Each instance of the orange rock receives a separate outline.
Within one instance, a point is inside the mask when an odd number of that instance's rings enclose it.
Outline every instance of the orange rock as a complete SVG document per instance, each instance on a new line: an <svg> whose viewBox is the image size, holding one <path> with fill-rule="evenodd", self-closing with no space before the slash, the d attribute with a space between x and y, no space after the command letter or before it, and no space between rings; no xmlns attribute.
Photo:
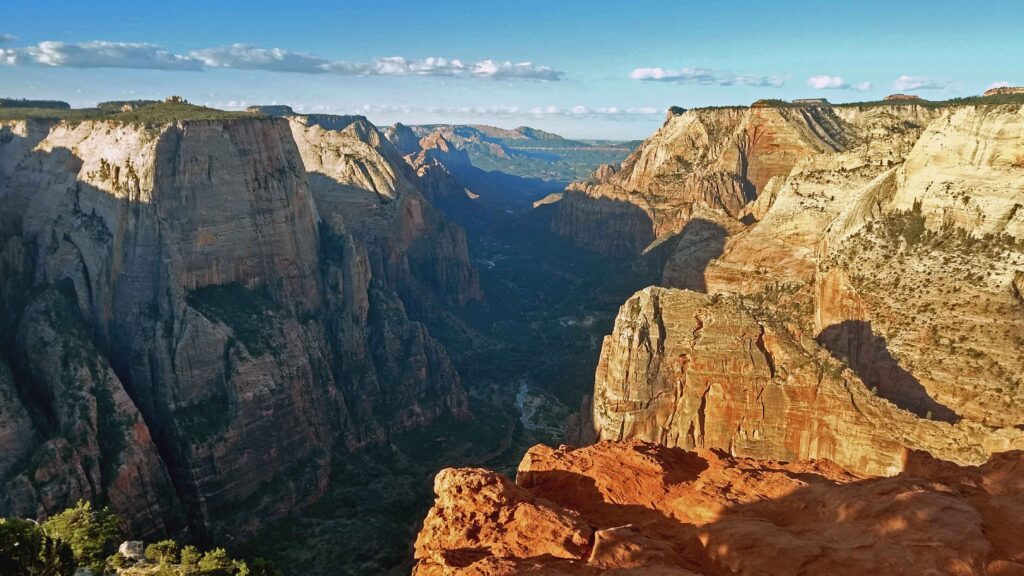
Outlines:
<svg viewBox="0 0 1024 576"><path fill-rule="evenodd" d="M922 452L910 452L903 473L889 478L856 476L825 460L790 463L730 457L718 451L698 450L693 452L635 441L619 443L604 442L581 449L533 447L521 463L515 486L497 474L475 469L443 470L434 486L438 496L416 544L417 575L578 574L584 575L865 574L1019 574L1024 564L1024 451L1000 453L980 467L962 467L935 459ZM591 549L586 559L578 552Z"/></svg>

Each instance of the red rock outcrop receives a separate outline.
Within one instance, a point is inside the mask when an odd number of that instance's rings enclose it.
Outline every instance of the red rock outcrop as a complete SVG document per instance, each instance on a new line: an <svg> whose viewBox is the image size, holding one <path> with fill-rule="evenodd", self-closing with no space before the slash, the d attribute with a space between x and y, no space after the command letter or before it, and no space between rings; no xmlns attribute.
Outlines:
<svg viewBox="0 0 1024 576"><path fill-rule="evenodd" d="M515 485L495 473L474 469L442 470L434 484L438 499L426 519L416 545L416 575L674 575L851 575L893 574L1010 575L1024 570L1024 459L1022 452L999 453L979 467L960 467L915 451L907 454L903 473L889 479L856 476L825 460L788 463L735 457L704 449L690 451L633 441L626 443L604 442L580 449L533 447L520 464Z"/></svg>

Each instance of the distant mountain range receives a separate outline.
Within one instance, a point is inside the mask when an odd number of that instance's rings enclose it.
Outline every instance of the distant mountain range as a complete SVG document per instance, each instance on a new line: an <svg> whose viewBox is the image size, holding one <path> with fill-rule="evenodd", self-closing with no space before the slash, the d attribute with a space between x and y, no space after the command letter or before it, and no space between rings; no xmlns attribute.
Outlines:
<svg viewBox="0 0 1024 576"><path fill-rule="evenodd" d="M486 171L498 171L517 176L564 182L585 178L601 164L618 164L638 145L640 141L573 140L535 128L521 126L511 130L483 125L461 125L439 124L409 126L417 136L422 137L437 132L458 148L466 151L472 164L476 167Z"/></svg>

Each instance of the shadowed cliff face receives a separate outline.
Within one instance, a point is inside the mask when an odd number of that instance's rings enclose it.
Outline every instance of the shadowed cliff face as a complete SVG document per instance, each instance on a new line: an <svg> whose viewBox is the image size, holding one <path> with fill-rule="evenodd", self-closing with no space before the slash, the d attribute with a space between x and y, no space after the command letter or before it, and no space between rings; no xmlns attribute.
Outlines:
<svg viewBox="0 0 1024 576"><path fill-rule="evenodd" d="M825 457L855 472L892 475L899 471L907 449L921 449L962 464L982 463L991 452L1024 447L1024 436L1016 429L996 430L976 422L960 421L955 425L937 420L953 420L911 382L889 379L902 374L897 363L874 347L881 343L861 332L851 336L849 368L835 361L812 339L792 334L769 304L748 299L650 287L636 294L622 306L612 334L605 339L595 379L592 415L598 441L640 439L672 446L718 448L737 455L788 460ZM886 379L887 394L874 395L862 378ZM904 406L933 411L933 421L904 410Z"/></svg>
<svg viewBox="0 0 1024 576"><path fill-rule="evenodd" d="M675 240L670 262L666 266L666 273L662 283L668 286L706 293L708 291L705 273L710 263L722 255L729 232L725 227L715 222L701 218L694 218L688 222ZM672 270L672 274L667 273Z"/></svg>
<svg viewBox="0 0 1024 576"><path fill-rule="evenodd" d="M851 320L827 327L816 339L836 357L845 362L868 387L876 391L879 396L919 416L949 422L956 422L959 418L953 411L932 399L927 391L913 375L902 368L889 351L884 337L874 333L869 322Z"/></svg>
<svg viewBox="0 0 1024 576"><path fill-rule="evenodd" d="M630 248L638 252L654 239L677 234L703 206L737 219L742 217L745 206L757 198L773 178L786 176L801 159L817 154L842 150L856 140L856 130L830 109L735 108L714 110L694 110L670 115L661 129L649 138L615 170L600 169L589 181L572 184L566 197L572 199L555 219L552 230L600 251L624 248L593 241L605 231L628 233L634 241ZM600 206L609 200L625 203L646 214L646 218L618 218L616 223L603 221Z"/></svg>
<svg viewBox="0 0 1024 576"><path fill-rule="evenodd" d="M421 426L444 414L466 415L466 399L445 351L409 313L427 318L438 305L455 306L479 295L461 231L436 216L407 179L385 191L382 187L405 168L378 154L369 166L379 178L336 202L311 195L302 158L285 120L246 120L184 122L156 127L100 123L13 122L3 126L0 196L3 252L3 326L18 328L5 334L3 361L12 363L13 375L0 381L4 412L12 415L12 431L34 430L14 446L14 452L34 456L6 463L0 512L43 517L83 498L107 499L139 536L179 532L187 525L195 536L239 536L317 496L325 488L332 453L383 442L393 433ZM348 123L333 131L316 128L325 148L343 138L350 147L371 149L382 142L374 128ZM345 221L363 215L365 194L373 197L381 228L345 229Z"/></svg>
<svg viewBox="0 0 1024 576"><path fill-rule="evenodd" d="M1020 517L1024 467L1021 451L995 455L981 467L960 467L916 451L908 454L901 474L891 478L860 478L825 460L786 463L733 457L715 450L689 451L636 442L602 443L582 449L533 447L521 462L514 484L499 474L479 469L447 469L435 478L436 501L417 539L415 575L464 574L488 575L537 574L595 575L612 573L681 575L772 574L1010 574L1021 568L1022 542L1015 535L1024 526Z"/></svg>
<svg viewBox="0 0 1024 576"><path fill-rule="evenodd" d="M638 254L655 239L652 220L644 210L629 202L611 198L590 198L574 190L568 190L556 205L552 222L552 231L571 240L577 245L604 254L618 256L626 256Z"/></svg>
<svg viewBox="0 0 1024 576"><path fill-rule="evenodd" d="M638 438L683 446L715 446L739 454L782 458L829 457L854 470L885 474L899 468L898 446L928 450L960 463L979 463L994 451L1020 446L1022 360L1018 350L1024 330L1013 286L1024 260L1024 246L1015 235L1017 212L1009 204L1022 201L1016 173L1007 166L1019 146L1020 107L995 105L923 109L917 106L839 107L824 113L834 121L782 114L755 122L762 135L814 143L795 127L834 127L819 133L826 145L791 158L789 168L762 179L757 200L735 213L699 199L679 233L662 233L651 246L673 245L660 284L730 297L693 307L659 289L638 293L622 309L598 365L592 410L600 439ZM733 110L674 116L618 170L605 173L585 200L593 205L610 196L634 199L656 221L668 213L668 199L687 195L683 180L666 178L666 169L689 174L712 165L736 133L732 129L707 132L705 138L675 138L674 133L694 135L696 127L755 121L760 113ZM746 347L705 339L743 317L764 328L734 334ZM867 403L886 413L879 431L854 429L872 418L858 395L866 390ZM630 181L644 181L646 188L615 196ZM773 399L773 382L785 382L783 398ZM819 369L801 375L800 358ZM718 323L717 328L700 314L713 309ZM700 159L702 163L684 167L683 158ZM836 403L826 408L820 403L831 396ZM959 439L951 452L950 433Z"/></svg>

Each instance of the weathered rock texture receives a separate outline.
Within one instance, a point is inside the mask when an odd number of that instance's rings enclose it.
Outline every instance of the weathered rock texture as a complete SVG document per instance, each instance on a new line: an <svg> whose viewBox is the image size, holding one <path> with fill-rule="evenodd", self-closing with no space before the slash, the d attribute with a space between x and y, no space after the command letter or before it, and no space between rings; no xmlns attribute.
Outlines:
<svg viewBox="0 0 1024 576"><path fill-rule="evenodd" d="M788 463L735 457L704 449L690 451L633 441L626 443L603 443L580 449L532 447L520 465L515 485L496 473L475 469L442 470L435 482L437 499L416 542L416 575L673 575L929 574L986 575L1018 574L1024 567L1024 542L1018 536L1024 525L1024 453L999 453L979 467L960 467L916 451L907 454L903 473L891 478L864 478L823 460Z"/></svg>
<svg viewBox="0 0 1024 576"><path fill-rule="evenodd" d="M929 112L936 117L927 121L890 115L884 107L846 114L859 114L858 124L876 127L858 145L840 153L822 155L800 163L779 187L771 207L757 224L727 238L720 258L710 262L702 274L707 291L755 295L782 284L797 294L799 322L881 394L917 414L952 421L963 418L995 426L1015 426L1024 420L1019 407L1024 403L1024 358L1020 354L1024 325L1012 285L1024 265L1018 206L1024 206L1024 184L1013 160L1024 148L1024 110L1013 106L977 106ZM670 262L665 271L665 284L687 288L686 275L702 275L684 261Z"/></svg>
<svg viewBox="0 0 1024 576"><path fill-rule="evenodd" d="M389 434L424 424L443 412L465 415L465 396L444 349L412 315L429 316L434 305L457 306L480 295L462 234L426 204L396 153L390 153L376 129L362 118L301 118L178 122L158 126L100 122L7 122L0 129L0 314L4 328L0 378L0 436L18 437L4 451L0 512L44 517L81 497L107 499L135 533L145 536L191 529L198 536L238 535L317 496L326 484L331 457L338 447L352 449L386 440Z"/></svg>
<svg viewBox="0 0 1024 576"><path fill-rule="evenodd" d="M685 158L709 150L736 148L733 131L722 132L714 139L667 139L674 126L693 126L698 118L728 119L740 114L748 122L767 114L806 127L815 113L825 114L829 145L814 150L786 145L804 151L788 167L764 175L754 188L759 196L737 211L711 197L692 201L683 226L665 233L652 228L636 246L671 245L662 285L733 297L715 301L723 317L734 318L730 305L776 334L775 342L793 342L809 362L826 350L840 363L823 370L844 375L841 379L797 375L783 389L787 400L758 406L745 391L764 387L747 383L718 399L730 409L706 417L705 429L723 426L710 445L742 454L780 458L828 457L856 470L881 473L900 456L876 442L927 450L958 463L980 463L989 452L1019 445L1024 413L1024 323L1017 284L1024 265L1020 220L1024 191L1017 159L1024 149L1024 108L1018 105L930 107L912 104L886 106L692 111L676 115L630 159L639 167L645 149L649 158ZM655 335L659 320L706 308L687 297L642 313L635 302L656 301L657 292L639 294L622 311L599 368L593 403L595 428L603 438L640 438L684 446L701 444L686 437L702 392L710 382L735 380L738 370L725 361L705 363L697 384L678 389L678 376L664 367L678 361L676 353L659 350L637 326L649 325ZM686 166L685 177L667 181L655 162L631 180L644 185L619 199L618 207L665 206L696 194L685 182L711 165L706 160ZM640 221L591 227L593 218L581 218L577 227L607 245L623 246L620 233ZM865 391L870 404L886 407L878 430L836 432L836 427L872 421L858 395ZM593 191L624 189L630 162L619 173L592 187ZM750 444L752 422L773 422L790 430L773 436L758 428L759 442ZM841 400L828 408L795 402L803 379L817 402ZM600 194L576 196L590 211L613 202ZM770 124L763 133L778 134L777 143L804 135ZM716 352L678 346L689 356L719 358ZM830 434L851 454L832 453ZM858 450L881 459L876 462L857 461ZM819 392L841 380L844 384L826 396ZM688 327L671 337L684 343ZM648 222L657 222L656 211L646 210ZM697 191L707 195L718 188L705 186ZM750 355L735 349L735 359ZM773 380L791 376L774 372Z"/></svg>
<svg viewBox="0 0 1024 576"><path fill-rule="evenodd" d="M563 198L553 224L554 231L582 245L604 253L637 253L655 239L680 232L692 216L696 206L707 206L739 219L745 206L759 195L773 178L787 175L799 160L817 154L845 149L852 138L848 127L832 108L743 108L699 109L670 114L664 125L625 160L617 171L599 170L592 181L572 185Z"/></svg>
<svg viewBox="0 0 1024 576"><path fill-rule="evenodd" d="M628 300L621 309L612 334L605 339L596 375L592 418L599 441L637 438L670 446L716 448L735 455L784 460L827 458L853 471L872 474L895 474L902 468L908 448L926 450L938 457L963 464L983 463L991 452L1024 447L1024 432L1011 428L997 431L966 420L953 424L920 418L873 394L852 370L835 360L811 338L793 335L771 312L749 300L661 288L648 288Z"/></svg>

